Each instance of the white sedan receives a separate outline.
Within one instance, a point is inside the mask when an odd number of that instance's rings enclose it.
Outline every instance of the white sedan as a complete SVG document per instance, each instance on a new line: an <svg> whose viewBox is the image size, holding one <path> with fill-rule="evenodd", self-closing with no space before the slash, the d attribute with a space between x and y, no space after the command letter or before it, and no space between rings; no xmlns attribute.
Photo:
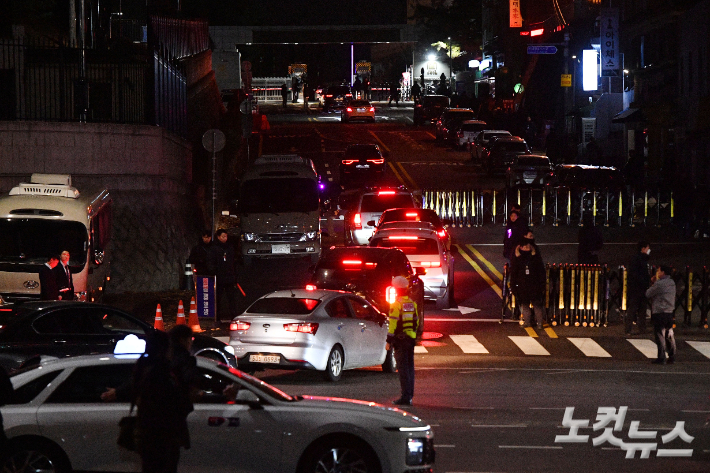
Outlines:
<svg viewBox="0 0 710 473"><path fill-rule="evenodd" d="M362 297L343 291L296 289L276 291L256 300L246 311L231 322L229 344L233 347L239 368L248 371L266 368L291 369L310 369L322 371L329 381L339 381L343 370L380 365L385 372L395 372L396 366L392 350L385 349L388 327L388 318Z"/></svg>
<svg viewBox="0 0 710 473"><path fill-rule="evenodd" d="M401 410L370 402L310 396L291 396L245 373L199 357L200 389L205 390L204 403L197 403L187 419L191 438L191 449L182 451L178 470L185 473L242 472L287 472L314 473L322 471L354 471L376 473L432 472L434 459L433 432L424 421ZM9 439L9 455L2 467L4 472L21 472L68 473L73 470L107 472L111 471L138 472L141 468L139 456L117 446L118 421L129 413L129 402L101 402L100 395L108 387L122 386L130 378L135 360L106 355L92 355L48 361L11 377L16 395L12 403L2 407L5 431ZM230 384L238 389L235 401L229 401L218 395Z"/></svg>

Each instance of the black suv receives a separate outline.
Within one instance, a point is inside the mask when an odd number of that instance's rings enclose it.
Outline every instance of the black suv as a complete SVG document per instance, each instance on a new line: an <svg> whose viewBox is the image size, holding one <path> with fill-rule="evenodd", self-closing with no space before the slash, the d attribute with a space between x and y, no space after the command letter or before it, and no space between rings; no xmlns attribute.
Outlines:
<svg viewBox="0 0 710 473"><path fill-rule="evenodd" d="M450 101L448 97L443 95L425 95L415 104L414 109L413 120L415 125L429 124L436 121L444 110L449 107Z"/></svg>
<svg viewBox="0 0 710 473"><path fill-rule="evenodd" d="M344 189L348 188L359 187L362 185L377 185L384 175L386 167L386 161L378 144L351 144L346 149L340 165L340 184Z"/></svg>
<svg viewBox="0 0 710 473"><path fill-rule="evenodd" d="M320 289L344 290L353 292L367 299L385 314L389 312L389 306L387 288L391 286L392 277L403 276L409 281L410 295L418 304L420 316L419 331L423 331L424 285L418 274L423 274L423 268L413 269L406 255L401 250L394 248L356 247L334 247L323 253L313 271L310 284Z"/></svg>
<svg viewBox="0 0 710 473"><path fill-rule="evenodd" d="M350 86L346 85L341 85L339 86L334 86L328 87L325 93L324 104L324 111L329 111L343 108L349 103L352 98L352 92Z"/></svg>

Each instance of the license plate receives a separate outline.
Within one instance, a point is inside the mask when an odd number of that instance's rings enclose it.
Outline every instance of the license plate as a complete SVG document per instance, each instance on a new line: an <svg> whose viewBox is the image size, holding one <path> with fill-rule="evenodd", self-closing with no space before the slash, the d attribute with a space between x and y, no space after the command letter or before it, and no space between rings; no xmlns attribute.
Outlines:
<svg viewBox="0 0 710 473"><path fill-rule="evenodd" d="M355 166L357 167L355 168L360 169L365 169L371 167L367 164L361 165L359 164Z"/></svg>
<svg viewBox="0 0 710 473"><path fill-rule="evenodd" d="M280 363L280 355L249 355L249 362L264 363Z"/></svg>
<svg viewBox="0 0 710 473"><path fill-rule="evenodd" d="M357 111L360 112L364 112L367 110L364 108L358 108Z"/></svg>
<svg viewBox="0 0 710 473"><path fill-rule="evenodd" d="M535 179L537 175L536 173L532 172L524 172L523 177L526 179Z"/></svg>
<svg viewBox="0 0 710 473"><path fill-rule="evenodd" d="M289 254L290 252L290 245L288 244L281 244L279 245L272 245L272 254Z"/></svg>
<svg viewBox="0 0 710 473"><path fill-rule="evenodd" d="M524 179L524 181L526 184L530 184L535 180L533 179Z"/></svg>

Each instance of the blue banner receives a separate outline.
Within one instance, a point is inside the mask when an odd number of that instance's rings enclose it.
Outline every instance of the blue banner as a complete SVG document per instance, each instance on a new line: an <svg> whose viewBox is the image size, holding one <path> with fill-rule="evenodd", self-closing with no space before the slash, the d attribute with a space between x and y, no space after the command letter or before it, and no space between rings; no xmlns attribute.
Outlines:
<svg viewBox="0 0 710 473"><path fill-rule="evenodd" d="M216 321L216 276L205 276L195 275L196 300L197 312L198 318L209 318Z"/></svg>

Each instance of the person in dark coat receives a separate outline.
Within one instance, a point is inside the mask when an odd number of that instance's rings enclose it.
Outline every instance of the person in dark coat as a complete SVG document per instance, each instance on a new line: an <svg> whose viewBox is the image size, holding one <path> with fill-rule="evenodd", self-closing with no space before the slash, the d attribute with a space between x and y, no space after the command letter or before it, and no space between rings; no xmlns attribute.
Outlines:
<svg viewBox="0 0 710 473"><path fill-rule="evenodd" d="M75 290L74 292L73 278L69 264L70 260L70 252L66 250L60 254L60 261L53 270L59 287L59 299L64 300L74 300Z"/></svg>
<svg viewBox="0 0 710 473"><path fill-rule="evenodd" d="M286 83L283 83L281 87L282 105L284 109L287 107L288 89Z"/></svg>
<svg viewBox="0 0 710 473"><path fill-rule="evenodd" d="M521 209L517 206L513 206L510 213L506 228L504 239L504 243L503 256L510 262L512 259L513 253L515 249L520 243L523 237L529 230L528 226L525 222L521 215Z"/></svg>
<svg viewBox="0 0 710 473"><path fill-rule="evenodd" d="M228 236L227 231L223 229L219 229L215 234L216 240L211 247L208 267L208 271L216 276L217 317L220 322L229 323L237 314L236 300L237 294L236 295L237 274L234 247L228 241Z"/></svg>
<svg viewBox="0 0 710 473"><path fill-rule="evenodd" d="M54 269L59 263L59 255L52 255L44 265L43 264L39 271L40 287L40 300L59 300L59 287Z"/></svg>
<svg viewBox="0 0 710 473"><path fill-rule="evenodd" d="M192 266L193 272L198 275L208 275L208 264L209 254L212 244L211 230L204 230L202 233L200 242L195 246L191 250L188 260Z"/></svg>
<svg viewBox="0 0 710 473"><path fill-rule="evenodd" d="M599 257L597 252L603 247L603 236L600 229L594 223L592 214L588 212L583 215L583 225L580 227L578 235L578 264L599 264Z"/></svg>
<svg viewBox="0 0 710 473"><path fill-rule="evenodd" d="M544 264L540 252L536 246L532 232L528 232L514 251L511 269L511 290L516 299L516 304L520 309L523 316L524 326L528 327L532 326L532 314L530 308L531 302L533 307L538 329L542 329L544 316L543 307L543 302L545 290L546 276Z"/></svg>
<svg viewBox="0 0 710 473"><path fill-rule="evenodd" d="M640 241L637 246L637 250L632 259L628 267L627 284L627 308L625 320L625 335L631 335L633 323L636 322L640 334L645 333L646 327L646 314L648 303L645 294L646 290L650 287L651 279L648 264L650 252L650 243L646 241Z"/></svg>

